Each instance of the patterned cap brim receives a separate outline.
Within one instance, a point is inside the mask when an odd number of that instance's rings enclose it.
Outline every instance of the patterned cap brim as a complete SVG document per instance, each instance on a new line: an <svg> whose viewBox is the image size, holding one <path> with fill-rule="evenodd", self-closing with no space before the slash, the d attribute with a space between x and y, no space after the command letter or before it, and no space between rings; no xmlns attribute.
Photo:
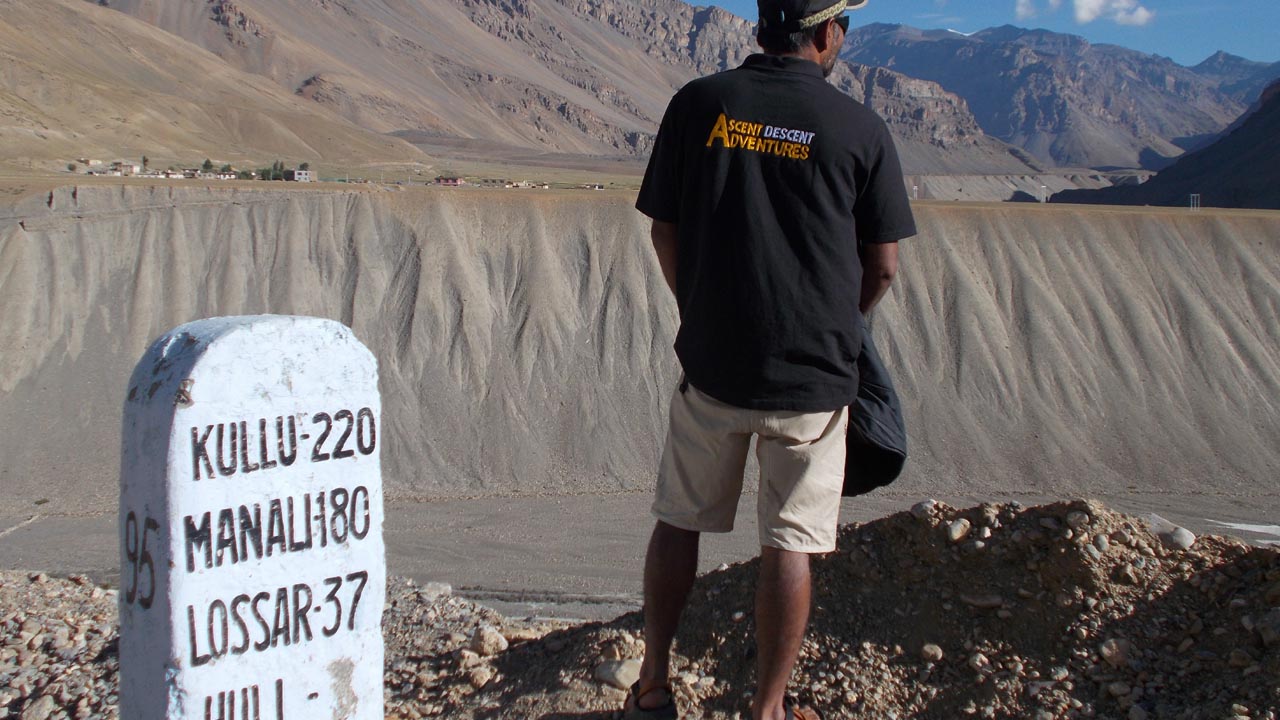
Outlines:
<svg viewBox="0 0 1280 720"><path fill-rule="evenodd" d="M815 27L820 24L840 15L847 10L860 8L866 4L867 0L840 0L825 10L804 18L799 21L799 27L803 30Z"/></svg>

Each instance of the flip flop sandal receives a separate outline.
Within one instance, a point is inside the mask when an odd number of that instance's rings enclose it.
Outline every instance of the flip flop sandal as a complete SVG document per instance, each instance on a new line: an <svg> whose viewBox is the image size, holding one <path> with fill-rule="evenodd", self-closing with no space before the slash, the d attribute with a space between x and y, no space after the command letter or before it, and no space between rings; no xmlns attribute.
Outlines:
<svg viewBox="0 0 1280 720"><path fill-rule="evenodd" d="M816 711L806 706L797 706L790 698L786 698L784 702L785 716L786 720L822 720Z"/></svg>
<svg viewBox="0 0 1280 720"><path fill-rule="evenodd" d="M661 685L652 687L640 693L639 680L631 686L627 700L624 706L623 720L679 720L679 714L674 701L674 696L669 686ZM656 708L646 709L640 707L639 700L644 696L656 690L665 690L668 694L668 701L663 705Z"/></svg>

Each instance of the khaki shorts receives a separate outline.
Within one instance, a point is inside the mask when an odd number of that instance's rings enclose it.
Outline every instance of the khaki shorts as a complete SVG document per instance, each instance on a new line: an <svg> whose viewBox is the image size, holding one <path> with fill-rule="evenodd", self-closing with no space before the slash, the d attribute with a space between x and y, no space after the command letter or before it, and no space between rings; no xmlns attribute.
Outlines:
<svg viewBox="0 0 1280 720"><path fill-rule="evenodd" d="M722 533L732 531L751 437L758 436L756 452L761 471L757 512L761 545L805 553L822 553L834 550L845 464L847 409L815 413L750 410L727 405L682 382L683 391L678 387L671 402L670 425L659 473L652 512L661 522L690 531Z"/></svg>

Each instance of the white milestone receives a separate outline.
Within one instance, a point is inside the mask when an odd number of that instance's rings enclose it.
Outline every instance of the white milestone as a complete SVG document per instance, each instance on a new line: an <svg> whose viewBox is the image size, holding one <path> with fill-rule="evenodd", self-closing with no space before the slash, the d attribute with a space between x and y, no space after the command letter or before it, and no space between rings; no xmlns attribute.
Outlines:
<svg viewBox="0 0 1280 720"><path fill-rule="evenodd" d="M202 320L180 326L155 342L133 371L124 410L120 504L121 562L120 601L120 716L134 720L199 717L204 720L383 719L383 644L381 627L386 581L380 453L381 411L375 359L344 324L312 317L254 316Z"/></svg>

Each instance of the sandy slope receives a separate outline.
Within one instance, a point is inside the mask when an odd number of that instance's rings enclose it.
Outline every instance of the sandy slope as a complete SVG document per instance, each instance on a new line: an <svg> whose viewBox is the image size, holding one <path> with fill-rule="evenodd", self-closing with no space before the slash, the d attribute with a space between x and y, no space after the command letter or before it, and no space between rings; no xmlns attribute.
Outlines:
<svg viewBox="0 0 1280 720"><path fill-rule="evenodd" d="M624 193L216 189L102 185L27 192L0 211L0 456L0 481L13 511L48 497L44 511L73 512L115 501L120 410L127 374L150 340L180 322L207 315L271 312L324 315L349 323L380 359L385 408L387 481L392 497L603 492L646 487L660 445L666 398L677 371L670 349L676 313L648 249L644 223ZM922 203L916 207L922 235L904 246L902 277L874 324L906 397L914 455L899 489L924 493L1017 490L1069 494L1132 486L1181 494L1264 495L1280 465L1280 213L1201 212Z"/></svg>

